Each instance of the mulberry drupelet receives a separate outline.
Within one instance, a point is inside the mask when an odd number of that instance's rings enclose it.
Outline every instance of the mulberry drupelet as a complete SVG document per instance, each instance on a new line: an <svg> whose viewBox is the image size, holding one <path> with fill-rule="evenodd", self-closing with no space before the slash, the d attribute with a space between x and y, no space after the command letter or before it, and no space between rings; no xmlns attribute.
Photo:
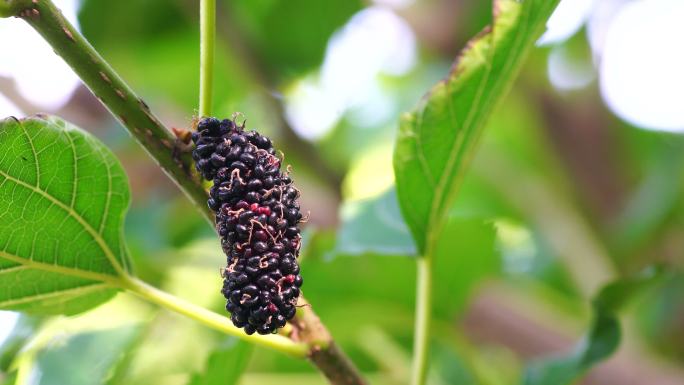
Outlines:
<svg viewBox="0 0 684 385"><path fill-rule="evenodd" d="M202 118L192 136L193 141L196 145L192 155L197 169L204 178L213 181L208 202L209 207L216 212L216 225L227 260L227 266L223 272L224 280L222 292L227 300L226 308L231 314L231 319L235 326L244 328L246 334L266 334L273 333L295 315L302 279L297 261L301 239L298 225L302 219L298 202L299 193L288 174L280 171L281 161L277 156L270 139L253 131L246 132L232 120L219 121L215 118Z"/></svg>

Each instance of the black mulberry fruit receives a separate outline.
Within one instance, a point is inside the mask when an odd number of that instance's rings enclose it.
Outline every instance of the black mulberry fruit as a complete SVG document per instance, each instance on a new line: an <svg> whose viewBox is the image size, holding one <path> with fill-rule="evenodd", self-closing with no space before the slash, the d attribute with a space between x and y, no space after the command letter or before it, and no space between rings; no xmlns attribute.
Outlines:
<svg viewBox="0 0 684 385"><path fill-rule="evenodd" d="M247 132L233 120L219 120L215 118L203 118L198 122L197 131L191 136L196 146L192 155L198 171L205 178L213 181L207 206L216 212L216 225L227 260L222 291L227 301L226 309L230 312L233 325L244 328L246 334L266 334L273 333L295 315L302 279L297 261L301 239L298 225L302 219L298 202L299 194L288 174L280 171L281 161L277 156L270 139L253 131Z"/></svg>

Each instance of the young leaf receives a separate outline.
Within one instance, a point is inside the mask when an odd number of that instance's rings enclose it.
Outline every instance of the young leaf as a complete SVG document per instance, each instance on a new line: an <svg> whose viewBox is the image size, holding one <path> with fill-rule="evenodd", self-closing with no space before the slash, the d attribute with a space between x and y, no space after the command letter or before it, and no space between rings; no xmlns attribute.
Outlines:
<svg viewBox="0 0 684 385"><path fill-rule="evenodd" d="M127 178L119 162L103 144L89 134L58 118L41 116L18 120L11 117L0 122L0 179L0 308L43 314L73 314L90 309L108 300L115 294L119 276L128 270L128 256L122 235L124 215L129 205L129 188Z"/></svg>
<svg viewBox="0 0 684 385"><path fill-rule="evenodd" d="M650 274L620 279L604 287L593 301L594 317L588 336L575 348L573 353L567 356L534 363L527 368L523 381L523 385L544 385L548 384L561 385L568 385L585 373L594 365L612 355L620 345L621 335L618 313L634 295L662 281L664 274Z"/></svg>
<svg viewBox="0 0 684 385"><path fill-rule="evenodd" d="M394 166L401 209L421 253L425 253L430 238L436 236L444 222L453 200L459 183L472 156L485 121L495 106L503 97L515 78L524 59L542 30L558 0L494 0L494 23L473 39L460 54L446 79L434 86L415 111L403 117L394 155Z"/></svg>

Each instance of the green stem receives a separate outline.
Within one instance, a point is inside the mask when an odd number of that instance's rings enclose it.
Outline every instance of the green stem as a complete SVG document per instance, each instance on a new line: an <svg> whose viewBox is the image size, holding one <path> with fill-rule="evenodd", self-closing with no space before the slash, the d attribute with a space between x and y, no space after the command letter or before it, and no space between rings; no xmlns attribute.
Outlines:
<svg viewBox="0 0 684 385"><path fill-rule="evenodd" d="M202 206L206 206L206 193L199 178L192 171L192 161L189 154L180 151L180 142L159 120L150 110L146 103L137 95L132 90L85 39L63 16L57 7L50 0L28 1L22 0L5 3L1 0L0 3L12 10L30 24L52 47L55 52L60 55L95 95L128 130L157 162L186 195Z"/></svg>
<svg viewBox="0 0 684 385"><path fill-rule="evenodd" d="M429 351L430 329L431 314L432 292L432 257L429 253L417 260L417 286L416 313L414 331L413 364L411 385L422 385L426 383L429 366Z"/></svg>
<svg viewBox="0 0 684 385"><path fill-rule="evenodd" d="M213 70L214 63L215 41L216 30L215 26L216 16L216 0L200 0L200 84L199 117L206 117L211 116L212 98Z"/></svg>
<svg viewBox="0 0 684 385"><path fill-rule="evenodd" d="M18 15L19 11L25 7L26 7L30 0L0 0L0 17L4 18Z"/></svg>
<svg viewBox="0 0 684 385"><path fill-rule="evenodd" d="M297 357L302 358L306 357L309 349L308 344L294 342L288 338L278 335L270 335L266 336L258 335L248 335L242 330L234 326L228 318L162 291L134 277L123 277L122 282L123 288L135 294L148 301L191 318L209 327L229 335L237 337L249 342L276 350Z"/></svg>

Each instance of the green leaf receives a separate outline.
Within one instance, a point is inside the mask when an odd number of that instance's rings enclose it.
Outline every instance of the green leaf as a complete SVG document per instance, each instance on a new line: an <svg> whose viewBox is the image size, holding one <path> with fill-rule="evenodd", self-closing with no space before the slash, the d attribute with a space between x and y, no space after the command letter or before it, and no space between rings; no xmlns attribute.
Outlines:
<svg viewBox="0 0 684 385"><path fill-rule="evenodd" d="M413 113L405 115L402 119L394 155L394 167L401 210L421 252L425 253L442 225L453 202L459 183L462 179L469 161L472 156L485 122L495 106L503 97L515 78L524 60L558 1L538 0L496 0L494 4L494 24L471 40L460 54L447 78L435 85Z"/></svg>
<svg viewBox="0 0 684 385"><path fill-rule="evenodd" d="M396 192L393 188L379 196L361 201L345 202L341 210L342 224L338 232L334 253L345 255L360 255L371 253L379 255L412 256L416 254L415 246L411 240L409 231L401 216L396 197Z"/></svg>
<svg viewBox="0 0 684 385"><path fill-rule="evenodd" d="M254 346L241 340L231 339L226 343L217 349L209 356L206 369L203 374L195 374L188 385L227 385L236 384L245 370L251 356Z"/></svg>
<svg viewBox="0 0 684 385"><path fill-rule="evenodd" d="M90 309L108 300L115 294L119 276L126 273L129 263L122 235L124 216L129 204L130 196L127 178L119 162L103 144L89 134L58 118L41 116L19 120L9 118L0 122L0 198L0 309L16 310L42 314L73 314Z"/></svg>
<svg viewBox="0 0 684 385"><path fill-rule="evenodd" d="M633 297L663 280L664 274L642 274L632 277L622 278L604 287L593 301L594 316L589 333L570 355L534 363L527 368L523 381L523 385L545 385L549 384L560 385L570 384L590 369L594 365L612 355L617 349L620 343L621 335L618 313L626 304Z"/></svg>

